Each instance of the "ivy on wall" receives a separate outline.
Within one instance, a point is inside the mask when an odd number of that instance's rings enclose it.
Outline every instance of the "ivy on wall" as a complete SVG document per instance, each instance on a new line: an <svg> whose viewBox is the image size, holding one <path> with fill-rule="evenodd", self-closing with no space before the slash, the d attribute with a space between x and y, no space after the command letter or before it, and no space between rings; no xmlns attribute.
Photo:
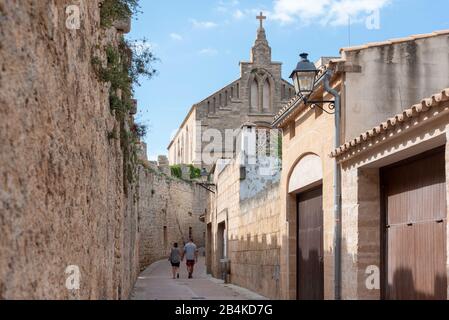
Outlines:
<svg viewBox="0 0 449 320"><path fill-rule="evenodd" d="M182 179L182 171L181 166L177 165L175 165L170 167L171 171L171 175L174 177L179 178L177 179Z"/></svg>
<svg viewBox="0 0 449 320"><path fill-rule="evenodd" d="M190 165L188 166L189 170L189 175L191 180L199 179L201 176L201 170L192 165ZM171 171L171 175L179 179L183 179L182 167L179 165L174 165L170 167Z"/></svg>

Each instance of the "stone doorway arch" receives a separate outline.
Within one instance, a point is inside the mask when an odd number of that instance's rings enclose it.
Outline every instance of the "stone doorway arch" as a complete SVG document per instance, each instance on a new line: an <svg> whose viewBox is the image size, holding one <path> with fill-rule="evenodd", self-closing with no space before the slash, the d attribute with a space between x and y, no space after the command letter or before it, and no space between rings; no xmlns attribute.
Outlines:
<svg viewBox="0 0 449 320"><path fill-rule="evenodd" d="M315 154L308 154L303 157L300 160L293 169L289 179L288 188L288 194L295 194L300 192L314 187L321 184L323 177L323 171L321 158Z"/></svg>
<svg viewBox="0 0 449 320"><path fill-rule="evenodd" d="M290 292L295 292L295 296L290 298L295 298L299 300L320 300L324 299L324 250L323 241L324 237L323 192L323 170L321 158L315 154L310 153L301 157L292 170L288 182L289 206L289 237L291 241L289 243L289 257L293 259L289 263L290 274L289 287Z"/></svg>

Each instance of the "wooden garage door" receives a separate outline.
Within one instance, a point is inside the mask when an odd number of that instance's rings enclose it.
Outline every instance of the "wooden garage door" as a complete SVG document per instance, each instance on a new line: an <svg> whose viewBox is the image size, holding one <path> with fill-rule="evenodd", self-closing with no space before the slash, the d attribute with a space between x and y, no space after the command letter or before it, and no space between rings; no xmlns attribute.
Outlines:
<svg viewBox="0 0 449 320"><path fill-rule="evenodd" d="M323 221L322 198L322 186L320 188L304 193L298 195L297 201L298 213L298 229L297 276L297 294L299 300L320 300L324 298L323 255Z"/></svg>
<svg viewBox="0 0 449 320"><path fill-rule="evenodd" d="M446 218L447 214L446 205L445 163L444 150L438 149L421 156L382 170L382 181L385 203L386 224L385 229L385 280L384 297L388 299L414 300L419 299L447 299L446 254Z"/></svg>

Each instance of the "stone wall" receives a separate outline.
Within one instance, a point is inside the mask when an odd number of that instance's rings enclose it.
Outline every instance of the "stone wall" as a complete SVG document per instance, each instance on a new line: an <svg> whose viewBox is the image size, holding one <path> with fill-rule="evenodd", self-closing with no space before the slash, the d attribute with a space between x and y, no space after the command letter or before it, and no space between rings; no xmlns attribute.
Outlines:
<svg viewBox="0 0 449 320"><path fill-rule="evenodd" d="M282 244L281 263L281 286L282 298L295 300L297 296L297 204L297 194L311 189L307 184L311 183L310 178L317 175L296 177L293 173L303 160L310 156L320 158L321 168L313 168L322 173L323 195L323 230L324 268L324 296L326 300L334 299L334 252L333 248L334 228L333 183L333 176L334 170L333 161L328 155L333 146L334 124L334 117L325 113L318 109L301 108L298 115L294 117L290 123L283 128L283 143L282 174L280 186L281 190L281 211L280 220ZM289 184L304 186L301 190L289 190ZM324 100L331 100L330 96L324 95ZM297 177L298 181L294 181Z"/></svg>
<svg viewBox="0 0 449 320"><path fill-rule="evenodd" d="M240 286L247 288L271 299L280 299L280 230L279 225L280 205L280 197L278 184L275 184L265 189L256 196L241 203L239 215L235 217L231 217L234 223L230 223L229 230L229 257L231 261L231 278L232 282Z"/></svg>
<svg viewBox="0 0 449 320"><path fill-rule="evenodd" d="M449 87L449 57L447 53L449 49L449 31L444 31L429 37L410 37L408 41L397 40L387 44L363 49L344 50L342 58L346 59L346 65L361 66L361 73L346 72L344 97L343 120L347 125L344 126L344 140L352 139L361 133L372 128L388 118L401 112L424 97L428 97L442 89Z"/></svg>
<svg viewBox="0 0 449 320"><path fill-rule="evenodd" d="M107 87L96 79L90 59L105 42L116 39L115 29L105 31L100 29L99 1L77 0L81 11L81 29L67 30L65 8L74 1L21 1L5 0L0 3L0 245L0 299L114 299L127 298L138 274L137 213L133 185L125 195L123 176L123 155L119 140L108 140L108 134L117 124L109 108ZM74 264L80 268L80 290L70 291L66 288L66 267Z"/></svg>
<svg viewBox="0 0 449 320"><path fill-rule="evenodd" d="M381 211L380 207L381 199L379 181L379 170L375 168L353 169L344 168L342 172L342 232L343 236L342 243L342 298L351 300L364 299L375 300L380 298L380 290L369 290L366 286L367 276L366 272L370 266L380 266L381 257L380 250Z"/></svg>
<svg viewBox="0 0 449 320"><path fill-rule="evenodd" d="M280 285L280 251L281 245L279 220L280 214L279 171L274 169L270 176L264 171L260 171L260 163L253 165L247 164L241 168L239 159L231 162L221 171L216 173L215 179L217 190L214 200L216 212L208 216L211 234L211 244L212 248L207 250L212 256L208 261L213 275L218 278L222 278L220 259L227 257L230 262L230 279L231 283L247 288L269 298L276 299L281 298ZM226 244L223 246L221 226L225 226L226 231L224 235ZM224 248L225 254L221 253Z"/></svg>
<svg viewBox="0 0 449 320"><path fill-rule="evenodd" d="M381 290L369 288L366 285L368 276L367 272L368 266L378 266L382 274L383 265L381 254L382 241L380 232L382 220L381 201L380 168L397 163L438 147L446 146L446 178L447 192L449 192L449 155L448 151L449 131L449 102L445 101L432 108L432 112L424 112L396 127L370 140L369 146L363 145L359 146L354 152L338 159L342 162L342 209L343 253L342 262L343 266L342 297L346 299L381 299ZM447 209L449 217L449 204ZM447 267L449 271L449 261Z"/></svg>
<svg viewBox="0 0 449 320"><path fill-rule="evenodd" d="M168 257L170 249L174 242L178 242L180 247L188 240L191 228L194 241L199 248L205 248L205 240L206 224L199 219L207 213L208 203L208 191L196 183L172 178L162 173L142 166L139 170L139 227L140 247L139 254L140 268L144 269L154 262Z"/></svg>

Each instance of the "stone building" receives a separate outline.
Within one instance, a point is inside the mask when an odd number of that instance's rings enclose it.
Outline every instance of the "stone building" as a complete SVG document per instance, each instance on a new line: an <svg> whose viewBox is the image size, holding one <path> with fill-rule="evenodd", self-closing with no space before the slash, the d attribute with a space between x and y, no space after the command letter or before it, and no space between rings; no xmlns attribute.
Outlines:
<svg viewBox="0 0 449 320"><path fill-rule="evenodd" d="M212 171L216 188L216 194L212 197L210 214L206 216L207 230L206 252L208 272L217 278L225 278L232 283L249 289L269 298L276 299L281 298L280 285L280 202L279 184L280 176L280 170L277 146L273 144L269 153L265 152L267 148L253 152L249 152L249 144L242 139L237 139L239 148L234 158L217 162ZM266 132L257 129L256 124L244 124L239 138L246 137L253 141L257 140L257 136L266 136ZM222 261L227 261L228 275L223 275Z"/></svg>
<svg viewBox="0 0 449 320"><path fill-rule="evenodd" d="M283 169L280 183L281 225L281 289L283 298L296 299L333 299L340 294L342 299L356 299L447 298L446 228L447 204L444 198L447 194L447 138L447 91L437 95L431 95L449 86L449 30L355 47L342 49L341 58L330 61L325 67L334 71L331 86L339 91L342 97L341 140L349 142L333 153L342 166L342 233L340 251L341 283L335 281L335 254L339 248L335 245L334 186L334 158L329 155L334 151L335 116L304 104L297 96L291 100L276 117L273 124L283 130ZM367 276L380 270L380 287L367 285ZM323 91L323 85L320 81L312 99L332 100ZM407 109L423 98L433 96L419 105ZM421 155L405 163L401 161L417 155ZM323 105L325 110L332 113L328 105ZM438 147L437 151L421 154Z"/></svg>
<svg viewBox="0 0 449 320"><path fill-rule="evenodd" d="M353 279L357 286L344 288L349 297L357 298L408 299L448 299L447 273L449 269L447 240L449 236L447 229L447 221L449 210L449 89L445 89L419 103L390 118L386 119L376 127L362 133L356 138L348 141L332 153L342 165L342 181L343 225L345 238L353 240L352 245L345 248L345 253L357 258L351 262L345 261L345 270L349 279ZM365 272L369 266L378 266L381 280L380 289L368 291L364 284Z"/></svg>
<svg viewBox="0 0 449 320"><path fill-rule="evenodd" d="M448 96L449 78L449 30L362 46L342 49L340 58L320 60L317 87L311 100L333 100L332 96L324 91L323 76L330 69L333 73L329 85L341 94L341 140L349 142L335 151L335 117L330 103L319 107L307 105L298 97L291 98L274 119L272 126L282 130L282 168L278 175L273 171L268 180L260 181L260 175L251 176L260 164L247 165L238 153L234 158L218 162L212 171L217 188L207 220L208 269L214 276L223 277L221 263L228 260L228 280L271 298L296 299L368 299L447 298L447 216L448 170L447 162ZM336 240L335 165L337 160L341 167L342 211L340 246ZM334 270L341 270L338 281ZM424 97L432 97L415 106Z"/></svg>
<svg viewBox="0 0 449 320"><path fill-rule="evenodd" d="M249 62L240 62L240 78L209 96L192 107L175 136L168 147L170 164L192 164L198 167L212 167L216 160L224 157L229 158L233 156L234 150L231 136L229 144L225 142L225 131L239 129L244 122L251 122L263 127L270 127L273 116L278 113L282 105L288 102L294 93L294 89L289 82L282 79L281 73L282 63L272 61L271 51L262 22L266 18L262 15L257 18L261 21L255 43L251 50L251 57ZM218 135L219 139L211 139Z"/></svg>

